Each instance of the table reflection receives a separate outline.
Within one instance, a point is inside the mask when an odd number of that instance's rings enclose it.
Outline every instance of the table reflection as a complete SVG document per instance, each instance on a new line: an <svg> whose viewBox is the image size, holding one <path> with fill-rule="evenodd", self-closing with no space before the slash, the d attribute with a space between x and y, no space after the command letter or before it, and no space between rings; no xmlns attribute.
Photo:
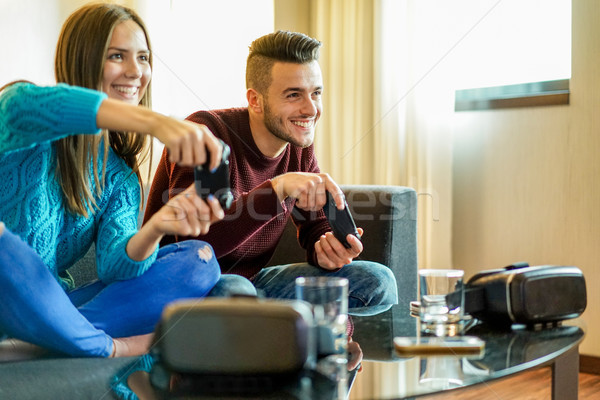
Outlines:
<svg viewBox="0 0 600 400"><path fill-rule="evenodd" d="M450 356L444 357L436 357L425 360L425 368L419 379L419 384L431 387L432 389L439 390L446 390L452 388L459 387L463 385L464 374L463 369L463 359Z"/></svg>
<svg viewBox="0 0 600 400"><path fill-rule="evenodd" d="M303 370L296 374L291 375L265 376L201 375L170 372L161 362L158 354L147 354L124 368L114 379L111 386L115 394L122 399L131 399L134 394L139 400L180 399L238 399L242 397L246 399L260 399L269 398L307 400L320 399L347 399L356 374L362 367L363 353L359 343L349 337L348 346L348 361L339 365L337 370L329 370L327 375L313 370ZM328 368L332 367L328 362Z"/></svg>

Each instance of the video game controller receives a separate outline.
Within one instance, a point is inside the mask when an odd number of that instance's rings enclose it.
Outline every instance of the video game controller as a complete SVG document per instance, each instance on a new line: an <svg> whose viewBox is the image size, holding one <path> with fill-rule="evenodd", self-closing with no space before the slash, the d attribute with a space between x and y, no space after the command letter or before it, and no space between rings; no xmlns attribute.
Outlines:
<svg viewBox="0 0 600 400"><path fill-rule="evenodd" d="M348 204L344 198L344 209L340 210L337 208L335 202L331 193L327 192L327 200L323 210L335 237L347 248L351 248L351 245L347 242L346 238L348 234L352 234L360 240L361 238L349 209Z"/></svg>
<svg viewBox="0 0 600 400"><path fill-rule="evenodd" d="M207 162L203 165L194 167L195 188L197 193L201 198L205 199L212 194L219 200L221 207L225 210L230 208L234 198L233 193L230 188L229 173L229 161L230 147L221 140L223 148L221 162L215 171L211 172L209 167L210 163L210 154L207 152Z"/></svg>

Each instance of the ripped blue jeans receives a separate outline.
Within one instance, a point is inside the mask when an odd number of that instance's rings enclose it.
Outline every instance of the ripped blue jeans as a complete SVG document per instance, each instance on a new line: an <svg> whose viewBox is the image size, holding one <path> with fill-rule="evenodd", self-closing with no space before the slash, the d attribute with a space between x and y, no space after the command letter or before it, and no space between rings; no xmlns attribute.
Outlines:
<svg viewBox="0 0 600 400"><path fill-rule="evenodd" d="M215 257L205 260L198 256L198 250L206 246L205 242L193 240L172 244L160 249L155 263L142 275L132 279L105 284L99 281L66 293L36 253L17 236L6 230L0 237L0 339L3 334L52 350L74 356L88 356L109 357L113 348L112 337L124 337L149 333L153 331L166 304L177 299L204 297L220 278L220 268Z"/></svg>

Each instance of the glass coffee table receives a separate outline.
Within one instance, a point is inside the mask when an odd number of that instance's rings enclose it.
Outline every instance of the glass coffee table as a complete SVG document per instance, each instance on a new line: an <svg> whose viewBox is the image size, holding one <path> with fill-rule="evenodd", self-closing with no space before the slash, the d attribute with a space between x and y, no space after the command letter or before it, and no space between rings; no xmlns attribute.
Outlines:
<svg viewBox="0 0 600 400"><path fill-rule="evenodd" d="M484 353L476 356L424 356L402 357L394 350L393 339L398 336L412 337L418 334L418 319L411 316L407 306L397 305L379 315L366 317L353 316L354 328L353 340L361 346L363 359L360 366L335 382L311 371L304 371L296 376L276 377L206 377L196 376L178 377L179 391L157 390L156 385L151 385L149 375L131 375L128 382L141 400L165 398L174 399L263 399L267 398L307 400L324 399L408 399L481 384L522 372L546 366L552 366L552 399L577 399L579 358L578 347L584 336L584 330L573 321L567 321L564 325L534 330L516 327L506 330L500 330L481 324L474 324L464 334L478 337L486 342Z"/></svg>
<svg viewBox="0 0 600 400"><path fill-rule="evenodd" d="M351 391L351 399L404 399L481 384L521 372L545 366L552 366L552 399L577 399L579 360L578 347L584 336L584 330L577 325L577 320L567 321L561 326L533 329L517 326L504 330L477 323L466 330L465 335L475 336L485 341L485 349L483 355L466 357L454 356L417 356L403 359L394 349L393 338L397 336L416 336L418 331L418 319L411 316L407 306L397 305L380 315L360 318L354 317L355 327L354 340L360 343L363 353L362 372L358 375Z"/></svg>

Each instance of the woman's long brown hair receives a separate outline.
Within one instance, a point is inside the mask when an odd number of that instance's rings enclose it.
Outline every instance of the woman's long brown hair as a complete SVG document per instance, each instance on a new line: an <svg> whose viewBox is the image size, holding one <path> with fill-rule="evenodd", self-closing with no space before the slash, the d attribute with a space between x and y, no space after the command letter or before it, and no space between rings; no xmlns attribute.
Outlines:
<svg viewBox="0 0 600 400"><path fill-rule="evenodd" d="M57 156L56 174L62 190L65 206L70 212L88 217L90 211L94 214L96 206L95 195L99 195L104 187L104 178L109 145L120 158L122 158L138 177L143 198L143 187L140 169L140 165L148 155L149 142L148 136L134 133L103 131L101 135L75 135L56 141L54 145ZM103 71L108 47L114 28L123 21L132 20L138 24L143 31L150 51L151 45L146 27L141 18L131 9L115 4L96 3L83 6L74 12L64 23L57 44L55 59L55 75L56 81L101 91ZM139 104L151 108L151 84L149 83ZM98 171L100 143L104 145L104 156L102 174ZM92 183L89 178L92 171L96 190L92 191ZM152 68L152 51L148 62Z"/></svg>

